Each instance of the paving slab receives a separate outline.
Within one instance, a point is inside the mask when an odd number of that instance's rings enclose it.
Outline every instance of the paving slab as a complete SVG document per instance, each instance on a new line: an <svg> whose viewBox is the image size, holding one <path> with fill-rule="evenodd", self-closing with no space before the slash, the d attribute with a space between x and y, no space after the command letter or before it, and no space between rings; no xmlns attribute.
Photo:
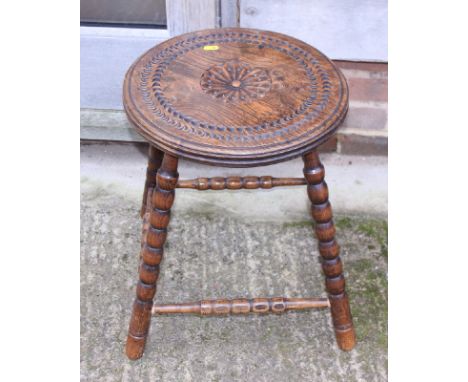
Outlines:
<svg viewBox="0 0 468 382"><path fill-rule="evenodd" d="M220 318L201 318L194 316L163 316L153 319L144 358L130 362L123 353L136 283L141 224L139 209L143 164L136 172L125 159L118 156L92 156L88 153L82 154L81 233L81 381L376 381L387 381L387 255L386 222L383 218L338 213L336 219L338 239L341 245L358 340L356 348L350 352L339 351L335 343L330 315L326 309L264 316L255 315ZM287 296L325 296L316 241L309 220L293 213L281 219L275 219L279 212L259 220L247 218L229 208L223 209L221 199L217 209L190 209L181 204L173 210L156 299L163 303L224 297ZM271 199L275 203L282 202L281 195Z"/></svg>

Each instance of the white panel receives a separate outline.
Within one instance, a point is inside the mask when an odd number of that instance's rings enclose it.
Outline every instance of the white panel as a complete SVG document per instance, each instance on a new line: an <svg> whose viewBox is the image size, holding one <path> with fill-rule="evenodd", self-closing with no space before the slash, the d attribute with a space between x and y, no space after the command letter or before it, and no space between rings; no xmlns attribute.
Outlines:
<svg viewBox="0 0 468 382"><path fill-rule="evenodd" d="M167 24L170 35L173 36L202 29L215 28L219 26L218 5L218 0L166 0Z"/></svg>
<svg viewBox="0 0 468 382"><path fill-rule="evenodd" d="M335 59L362 60L373 60L387 61L387 0L348 0L344 1L322 0L240 0L241 4L240 19L240 26L274 31L290 35L306 42L317 48L329 57Z"/></svg>
<svg viewBox="0 0 468 382"><path fill-rule="evenodd" d="M81 51L80 108L109 109L123 109L122 100L122 87L125 74L129 67L139 56L152 47L169 38L166 30L129 29L121 28L105 28L81 27Z"/></svg>
<svg viewBox="0 0 468 382"><path fill-rule="evenodd" d="M220 7L221 27L239 27L239 22L238 18L239 18L238 0L220 0Z"/></svg>

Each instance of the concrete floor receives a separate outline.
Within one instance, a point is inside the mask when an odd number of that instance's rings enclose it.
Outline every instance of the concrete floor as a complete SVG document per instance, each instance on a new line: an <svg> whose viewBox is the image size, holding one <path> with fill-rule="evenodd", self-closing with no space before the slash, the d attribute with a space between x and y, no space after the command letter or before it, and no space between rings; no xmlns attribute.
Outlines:
<svg viewBox="0 0 468 382"><path fill-rule="evenodd" d="M329 312L324 310L263 316L234 316L226 318L201 318L193 316L170 316L153 318L145 355L140 361L128 361L124 354L124 346L137 274L140 225L138 213L145 165L137 162L143 157L137 149L118 146L82 146L81 244L81 381L383 381L387 380L387 256L386 223L381 216L384 212L357 214L357 210L342 208L347 205L338 198L342 191L335 190L335 204L339 204L336 221L359 343L353 352L340 352L335 345ZM324 296L317 244L307 214L300 212L300 207L306 208L302 200L296 204L286 201L292 195L265 191L237 191L242 197L230 200L232 194L221 192L225 197L213 201L213 192L179 190L173 212L156 299L167 303L220 297L289 296ZM281 210L278 206L262 212L255 204L265 198L272 207L286 202L288 208ZM370 185L380 174L372 181L361 175L361 185L371 191ZM183 175L200 170L187 164ZM250 174L280 175L266 170ZM380 166L385 168L383 160L371 170L376 174ZM386 196L374 195L374 200L385 200ZM331 164L329 173L339 174ZM217 174L229 173L218 169ZM190 207L195 201L199 207Z"/></svg>
<svg viewBox="0 0 468 382"><path fill-rule="evenodd" d="M221 209L233 215L249 219L269 221L274 220L289 221L308 220L309 201L303 187L280 187L267 190L248 190L205 192L187 189L177 194L174 207L179 211L196 212L216 212ZM353 214L386 217L387 211L387 157L377 157L341 155L335 154L321 154L321 158L326 168L326 178L330 191L330 198L335 212ZM136 201L140 200L146 168L147 148L140 145L131 145L114 144L110 145L83 145L81 152L81 168L82 190L94 190L100 188L111 189L113 194L118 194ZM259 168L234 169L214 167L183 160L179 164L180 178L188 179L202 176L206 177L232 175L269 175L279 177L302 177L303 162L300 158L289 161Z"/></svg>

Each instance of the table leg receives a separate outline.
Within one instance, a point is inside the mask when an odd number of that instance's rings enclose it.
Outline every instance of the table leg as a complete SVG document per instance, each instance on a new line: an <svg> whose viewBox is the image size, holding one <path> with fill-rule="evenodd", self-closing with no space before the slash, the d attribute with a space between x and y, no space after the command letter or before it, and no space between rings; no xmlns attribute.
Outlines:
<svg viewBox="0 0 468 382"><path fill-rule="evenodd" d="M311 212L316 225L315 230L319 243L319 250L323 260L322 265L325 276L326 288L329 296L331 307L331 313L337 341L339 347L343 350L350 350L355 346L356 340L350 309L348 297L345 290L345 281L342 264L339 254L340 249L335 239L335 229L332 217L332 209L328 199L328 187L324 180L325 171L317 153L313 151L303 156L304 164L304 174L308 185L307 190L309 198L312 203Z"/></svg>
<svg viewBox="0 0 468 382"><path fill-rule="evenodd" d="M156 175L162 161L164 153L150 144L148 152L148 160L144 190L141 211L141 217L143 217L146 211L146 207L148 192L149 188L154 188L156 183Z"/></svg>
<svg viewBox="0 0 468 382"><path fill-rule="evenodd" d="M142 248L139 272L139 280L137 284L136 298L134 304L129 329L126 347L126 354L131 359L139 359L143 354L144 348L149 330L153 300L156 290L156 285L159 274L159 267L163 253L163 248L167 235L167 228L170 216L170 209L173 204L175 195L175 189L178 178L177 168L178 164L178 158L165 153L164 155L161 166L157 172L156 183L152 197L152 204L150 212L150 222L148 230L146 234L146 241Z"/></svg>

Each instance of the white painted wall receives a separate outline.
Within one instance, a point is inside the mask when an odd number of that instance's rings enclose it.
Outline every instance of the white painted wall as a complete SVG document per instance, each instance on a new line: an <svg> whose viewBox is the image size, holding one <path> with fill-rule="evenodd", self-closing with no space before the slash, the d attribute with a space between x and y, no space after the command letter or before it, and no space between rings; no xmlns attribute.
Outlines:
<svg viewBox="0 0 468 382"><path fill-rule="evenodd" d="M330 58L336 59L374 61L387 61L387 0L240 0L240 27L264 29L283 33L300 39L319 49Z"/></svg>
<svg viewBox="0 0 468 382"><path fill-rule="evenodd" d="M96 109L123 109L122 100L122 89L124 76L131 64L143 53L155 45L165 40L169 37L167 30L158 30L138 29L81 27L80 56L80 107Z"/></svg>

